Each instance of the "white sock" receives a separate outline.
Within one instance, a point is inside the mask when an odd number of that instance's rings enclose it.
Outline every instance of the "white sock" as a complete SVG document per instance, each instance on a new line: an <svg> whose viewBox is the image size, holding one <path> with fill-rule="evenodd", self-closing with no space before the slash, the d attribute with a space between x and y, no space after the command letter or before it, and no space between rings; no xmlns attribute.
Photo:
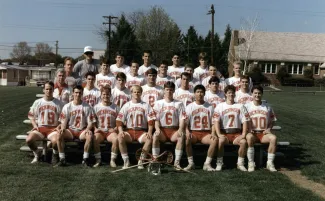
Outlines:
<svg viewBox="0 0 325 201"><path fill-rule="evenodd" d="M183 151L181 150L179 150L175 149L175 161L180 161L182 156Z"/></svg>
<svg viewBox="0 0 325 201"><path fill-rule="evenodd" d="M142 152L140 156L141 161L142 160L146 158L147 154L147 153Z"/></svg>
<svg viewBox="0 0 325 201"><path fill-rule="evenodd" d="M99 153L94 154L94 157L97 159L101 159L101 152L97 152Z"/></svg>
<svg viewBox="0 0 325 201"><path fill-rule="evenodd" d="M53 154L58 154L58 151L54 149L53 148L53 152L52 150Z"/></svg>
<svg viewBox="0 0 325 201"><path fill-rule="evenodd" d="M61 159L65 159L65 153L59 153L59 158Z"/></svg>
<svg viewBox="0 0 325 201"><path fill-rule="evenodd" d="M121 154L123 161L130 159L129 158L128 154Z"/></svg>
<svg viewBox="0 0 325 201"><path fill-rule="evenodd" d="M84 160L85 159L89 158L89 153L88 152L84 152L83 155Z"/></svg>
<svg viewBox="0 0 325 201"><path fill-rule="evenodd" d="M223 157L217 157L217 163L223 163Z"/></svg>
<svg viewBox="0 0 325 201"><path fill-rule="evenodd" d="M157 157L158 156L160 152L160 148L152 148L152 153L154 157Z"/></svg>
<svg viewBox="0 0 325 201"><path fill-rule="evenodd" d="M208 156L207 156L206 160L204 164L210 164L212 160L212 158Z"/></svg>
<svg viewBox="0 0 325 201"><path fill-rule="evenodd" d="M272 153L268 153L268 161L266 162L270 162L273 163L275 156L276 155Z"/></svg>
<svg viewBox="0 0 325 201"><path fill-rule="evenodd" d="M254 162L254 156L255 152L254 147L248 147L247 153L247 157L249 162Z"/></svg>
<svg viewBox="0 0 325 201"><path fill-rule="evenodd" d="M238 157L237 165L238 164L243 165L244 163L244 158L242 157Z"/></svg>
<svg viewBox="0 0 325 201"><path fill-rule="evenodd" d="M111 152L111 160L115 160L117 158L117 154L113 152Z"/></svg>
<svg viewBox="0 0 325 201"><path fill-rule="evenodd" d="M188 156L188 163L190 164L194 164L193 157L194 156L190 156L189 158Z"/></svg>
<svg viewBox="0 0 325 201"><path fill-rule="evenodd" d="M38 152L39 151L33 151L34 156L37 158L39 157Z"/></svg>

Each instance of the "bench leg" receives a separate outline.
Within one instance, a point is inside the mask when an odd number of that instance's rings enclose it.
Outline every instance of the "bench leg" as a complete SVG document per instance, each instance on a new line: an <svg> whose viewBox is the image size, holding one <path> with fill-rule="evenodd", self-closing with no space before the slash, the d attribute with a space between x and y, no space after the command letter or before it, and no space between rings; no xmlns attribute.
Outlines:
<svg viewBox="0 0 325 201"><path fill-rule="evenodd" d="M258 167L261 168L263 164L263 153L264 155L263 151L263 147L261 146L259 146L258 150L259 148L259 160Z"/></svg>
<svg viewBox="0 0 325 201"><path fill-rule="evenodd" d="M43 151L44 161L47 161L47 141L45 140L42 141Z"/></svg>

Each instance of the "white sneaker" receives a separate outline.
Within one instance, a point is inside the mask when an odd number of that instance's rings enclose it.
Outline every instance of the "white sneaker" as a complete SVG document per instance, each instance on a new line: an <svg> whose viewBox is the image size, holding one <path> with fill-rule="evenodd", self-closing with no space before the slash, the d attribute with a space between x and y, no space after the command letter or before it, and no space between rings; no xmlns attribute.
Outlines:
<svg viewBox="0 0 325 201"><path fill-rule="evenodd" d="M118 167L117 166L114 160L111 160L110 163L110 167L114 168Z"/></svg>
<svg viewBox="0 0 325 201"><path fill-rule="evenodd" d="M138 163L139 167L138 165L138 169L144 169L144 166L141 164L143 164L142 160L139 160Z"/></svg>
<svg viewBox="0 0 325 201"><path fill-rule="evenodd" d="M174 164L175 171L176 170L181 170L182 169L180 165L180 162L179 161L175 161Z"/></svg>
<svg viewBox="0 0 325 201"><path fill-rule="evenodd" d="M38 156L35 156L31 162L31 164L33 164L38 163L40 159L39 158Z"/></svg>
<svg viewBox="0 0 325 201"><path fill-rule="evenodd" d="M252 172L255 171L255 162L248 162L248 172Z"/></svg>
<svg viewBox="0 0 325 201"><path fill-rule="evenodd" d="M101 159L96 159L96 163L92 166L96 168L97 167L101 166L102 162Z"/></svg>
<svg viewBox="0 0 325 201"><path fill-rule="evenodd" d="M129 159L126 159L124 162L124 164L122 168L123 169L125 169L129 167L130 165Z"/></svg>
<svg viewBox="0 0 325 201"><path fill-rule="evenodd" d="M194 170L195 168L195 164L193 163L189 164L188 165L188 166L184 168L184 170L189 171L190 170Z"/></svg>
<svg viewBox="0 0 325 201"><path fill-rule="evenodd" d="M209 172L214 171L216 170L210 166L212 165L210 164L204 164L203 169L205 171L211 171Z"/></svg>
<svg viewBox="0 0 325 201"><path fill-rule="evenodd" d="M242 171L246 172L247 170L243 164L237 164L237 170L238 168L241 172Z"/></svg>
<svg viewBox="0 0 325 201"><path fill-rule="evenodd" d="M267 169L272 172L276 172L277 171L274 166L273 162L267 162Z"/></svg>
<svg viewBox="0 0 325 201"><path fill-rule="evenodd" d="M216 169L214 170L218 171L221 171L223 166L223 162L217 162L216 165Z"/></svg>

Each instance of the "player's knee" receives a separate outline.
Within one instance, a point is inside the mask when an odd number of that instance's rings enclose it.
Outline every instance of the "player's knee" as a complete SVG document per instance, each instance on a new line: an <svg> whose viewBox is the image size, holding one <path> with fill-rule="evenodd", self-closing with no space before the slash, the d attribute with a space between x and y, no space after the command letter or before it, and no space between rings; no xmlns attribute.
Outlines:
<svg viewBox="0 0 325 201"><path fill-rule="evenodd" d="M240 142L239 142L241 147L246 147L247 145L247 141L245 139L241 139Z"/></svg>
<svg viewBox="0 0 325 201"><path fill-rule="evenodd" d="M246 135L246 139L248 143L252 142L253 140L253 135L250 133Z"/></svg>
<svg viewBox="0 0 325 201"><path fill-rule="evenodd" d="M26 139L26 143L29 144L33 143L34 140L33 139L31 136L28 136Z"/></svg>
<svg viewBox="0 0 325 201"><path fill-rule="evenodd" d="M118 144L119 142L118 138L116 137L112 139L112 144Z"/></svg>
<svg viewBox="0 0 325 201"><path fill-rule="evenodd" d="M227 140L223 137L219 138L218 141L219 145L224 145L226 141Z"/></svg>
<svg viewBox="0 0 325 201"><path fill-rule="evenodd" d="M269 140L270 138L270 143L276 143L277 139L277 137L276 136L272 134L271 136L270 134Z"/></svg>

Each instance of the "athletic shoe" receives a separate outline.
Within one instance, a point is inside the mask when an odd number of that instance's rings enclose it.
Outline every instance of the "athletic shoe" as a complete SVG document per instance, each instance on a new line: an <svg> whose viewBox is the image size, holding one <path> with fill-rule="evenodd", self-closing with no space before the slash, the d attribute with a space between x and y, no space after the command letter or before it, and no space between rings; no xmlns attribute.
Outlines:
<svg viewBox="0 0 325 201"><path fill-rule="evenodd" d="M216 165L216 169L214 170L218 171L221 171L223 166L223 162L219 161L221 162L217 162Z"/></svg>
<svg viewBox="0 0 325 201"><path fill-rule="evenodd" d="M97 167L101 166L102 162L101 159L97 158L99 159L96 159L96 161L94 165L93 166L93 167Z"/></svg>
<svg viewBox="0 0 325 201"><path fill-rule="evenodd" d="M180 165L180 162L179 161L175 161L174 164L175 171L176 170L178 171L182 169Z"/></svg>
<svg viewBox="0 0 325 201"><path fill-rule="evenodd" d="M243 164L237 164L237 170L238 168L241 172L242 171L246 172L247 170Z"/></svg>
<svg viewBox="0 0 325 201"><path fill-rule="evenodd" d="M276 172L277 171L274 166L273 162L267 162L267 169L272 172Z"/></svg>
<svg viewBox="0 0 325 201"><path fill-rule="evenodd" d="M66 166L66 160L63 158L62 157L59 161L54 167L61 167Z"/></svg>
<svg viewBox="0 0 325 201"><path fill-rule="evenodd" d="M211 167L211 164L204 164L203 169L205 171L215 171L215 169Z"/></svg>
<svg viewBox="0 0 325 201"><path fill-rule="evenodd" d="M82 162L82 165L85 167L90 167L89 160L88 158L84 158Z"/></svg>
<svg viewBox="0 0 325 201"><path fill-rule="evenodd" d="M52 158L51 163L52 165L56 165L59 161L59 159L58 154L52 154Z"/></svg>
<svg viewBox="0 0 325 201"><path fill-rule="evenodd" d="M255 171L255 162L248 162L248 172L252 172Z"/></svg>
<svg viewBox="0 0 325 201"><path fill-rule="evenodd" d="M111 160L110 163L110 167L114 168L118 167L117 166L114 160Z"/></svg>
<svg viewBox="0 0 325 201"><path fill-rule="evenodd" d="M125 159L124 161L124 165L123 165L122 169L125 169L129 167L130 165L129 159Z"/></svg>
<svg viewBox="0 0 325 201"><path fill-rule="evenodd" d="M195 168L195 164L194 163L188 164L188 166L183 169L189 171L190 170L194 170Z"/></svg>
<svg viewBox="0 0 325 201"><path fill-rule="evenodd" d="M138 169L144 169L144 166L141 164L143 164L142 160L139 160L138 163Z"/></svg>
<svg viewBox="0 0 325 201"><path fill-rule="evenodd" d="M34 164L39 162L41 158L42 154L41 152L37 151L37 156L34 156L33 161L32 159L31 164Z"/></svg>

